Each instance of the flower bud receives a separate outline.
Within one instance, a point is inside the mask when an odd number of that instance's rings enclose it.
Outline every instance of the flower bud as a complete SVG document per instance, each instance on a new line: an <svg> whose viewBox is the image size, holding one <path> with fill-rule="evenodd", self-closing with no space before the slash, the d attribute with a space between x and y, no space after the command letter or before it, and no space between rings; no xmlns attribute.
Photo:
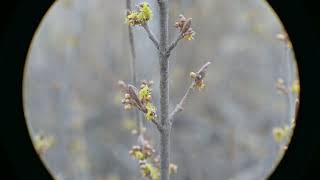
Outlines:
<svg viewBox="0 0 320 180"><path fill-rule="evenodd" d="M129 99L131 97L130 94L126 93L125 96L126 99Z"/></svg>
<svg viewBox="0 0 320 180"><path fill-rule="evenodd" d="M125 110L129 110L133 108L132 107L130 104L126 104L124 107Z"/></svg>
<svg viewBox="0 0 320 180"><path fill-rule="evenodd" d="M131 101L129 99L125 99L125 103L129 104Z"/></svg>
<svg viewBox="0 0 320 180"><path fill-rule="evenodd" d="M190 72L190 77L193 79L195 79L197 75L196 73L192 72Z"/></svg>

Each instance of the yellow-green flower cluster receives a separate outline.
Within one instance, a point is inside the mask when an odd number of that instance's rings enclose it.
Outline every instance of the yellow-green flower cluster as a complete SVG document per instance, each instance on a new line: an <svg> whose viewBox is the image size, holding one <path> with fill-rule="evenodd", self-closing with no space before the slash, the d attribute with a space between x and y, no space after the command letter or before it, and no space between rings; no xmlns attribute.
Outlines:
<svg viewBox="0 0 320 180"><path fill-rule="evenodd" d="M139 25L143 25L144 24L148 21L153 17L153 14L149 4L146 2L142 2L138 7L140 8L136 11L129 11L126 17L125 22L131 26Z"/></svg>
<svg viewBox="0 0 320 180"><path fill-rule="evenodd" d="M155 149L148 143L144 144L146 145L141 146L137 145L132 147L132 148L129 152L129 153L134 159L139 160L144 160L150 157L155 153Z"/></svg>
<svg viewBox="0 0 320 180"><path fill-rule="evenodd" d="M133 146L131 150L130 149L129 153L133 158L137 160L141 160L145 159L145 157L142 151L142 148L139 146Z"/></svg>
<svg viewBox="0 0 320 180"><path fill-rule="evenodd" d="M145 113L145 118L150 121L150 120L154 120L156 117L156 109L154 105L153 107L153 104L149 102L146 104L146 107L147 113Z"/></svg>
<svg viewBox="0 0 320 180"><path fill-rule="evenodd" d="M187 30L183 35L184 39L191 40L193 40L196 33L195 34L195 30L194 32L191 28Z"/></svg>
<svg viewBox="0 0 320 180"><path fill-rule="evenodd" d="M297 80L293 83L292 88L292 92L298 94L300 93L300 85L298 80Z"/></svg>
<svg viewBox="0 0 320 180"><path fill-rule="evenodd" d="M139 161L140 168L141 174L144 177L149 177L149 179L156 180L160 179L159 178L160 173L159 172L159 167L158 167L151 162L152 158L155 154L155 149L150 145L149 141L145 140L144 140L139 144L141 145L136 145L132 147L132 148L129 152L130 156Z"/></svg>
<svg viewBox="0 0 320 180"><path fill-rule="evenodd" d="M39 134L34 137L34 144L35 148L39 153L43 153L47 151L50 147L52 147L53 144L54 146L55 140L53 136L46 136Z"/></svg>
<svg viewBox="0 0 320 180"><path fill-rule="evenodd" d="M151 101L152 97L151 95L152 89L150 87L153 83L152 81L146 82L148 81L142 81L142 84L139 91L139 99L141 102L141 103L145 105L146 112L145 113L145 118L150 121L150 120L154 120L156 117L156 109L154 105L153 105Z"/></svg>
<svg viewBox="0 0 320 180"><path fill-rule="evenodd" d="M277 127L273 128L273 135L275 140L279 143L290 136L291 132L292 132L293 126L290 127L286 125L287 126L281 127Z"/></svg>
<svg viewBox="0 0 320 180"><path fill-rule="evenodd" d="M151 177L152 180L159 180L160 176L160 173L158 168L154 167L151 163L147 163L146 161L141 161L140 163L140 167L142 175L145 177Z"/></svg>
<svg viewBox="0 0 320 180"><path fill-rule="evenodd" d="M142 83L141 88L139 92L139 97L140 101L145 102L150 102L151 98L151 91L150 87L146 84L143 84Z"/></svg>
<svg viewBox="0 0 320 180"><path fill-rule="evenodd" d="M157 117L156 113L156 109L154 105L152 103L152 97L151 93L152 91L151 87L153 83L153 81L149 81L143 80L139 90L135 87L134 86L129 84L125 84L123 81L119 81L118 83L120 87L121 87L125 94L123 99L122 100L122 104L124 105L124 109L127 110L131 110L134 106L145 114L145 118L150 121L155 119Z"/></svg>
<svg viewBox="0 0 320 180"><path fill-rule="evenodd" d="M195 88L196 86L201 92L202 88L203 90L205 86L204 80L201 78L200 78L198 74L194 72L190 72L190 77L194 80L195 84Z"/></svg>
<svg viewBox="0 0 320 180"><path fill-rule="evenodd" d="M191 26L191 22L192 18L188 18L188 19L184 17L185 16L181 14L180 16L179 14L179 18L178 20L175 24L175 27L179 29L181 34L182 34L182 37L187 40L193 40L196 33L196 32L192 30Z"/></svg>

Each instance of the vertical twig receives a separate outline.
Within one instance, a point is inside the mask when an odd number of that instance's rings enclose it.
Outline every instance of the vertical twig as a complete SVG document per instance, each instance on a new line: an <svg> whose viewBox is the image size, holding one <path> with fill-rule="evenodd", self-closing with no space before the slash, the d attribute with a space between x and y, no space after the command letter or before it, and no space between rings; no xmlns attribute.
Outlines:
<svg viewBox="0 0 320 180"><path fill-rule="evenodd" d="M293 109L294 111L295 102L293 96L292 87L293 83L292 74L292 62L290 56L290 49L288 45L289 42L285 42L285 58L287 65L288 75L287 82L288 94L289 112L289 119L290 123L293 117L295 119Z"/></svg>
<svg viewBox="0 0 320 180"><path fill-rule="evenodd" d="M131 26L128 26L129 42L130 46L131 58L130 64L131 78L132 84L137 87L136 69L136 54L134 42L134 38L132 28ZM135 109L134 114L135 112L135 117L136 121L138 134L141 135L142 133L143 123L141 115L138 109ZM127 10L131 10L131 2L130 0L126 0L126 6Z"/></svg>
<svg viewBox="0 0 320 180"><path fill-rule="evenodd" d="M160 155L161 161L160 159L161 164L160 171L161 180L169 180L169 159L170 153L169 155L170 143L170 131L171 129L168 117L169 97L169 92L168 83L169 73L168 75L169 68L168 57L166 53L168 41L168 0L158 0L160 21L160 30L159 53L160 77L160 119L163 129L160 133Z"/></svg>

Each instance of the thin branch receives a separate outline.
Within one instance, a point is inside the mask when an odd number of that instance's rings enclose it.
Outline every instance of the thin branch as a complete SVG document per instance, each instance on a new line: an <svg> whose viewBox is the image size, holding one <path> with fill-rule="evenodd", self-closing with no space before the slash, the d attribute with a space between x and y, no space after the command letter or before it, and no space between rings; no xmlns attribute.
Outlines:
<svg viewBox="0 0 320 180"><path fill-rule="evenodd" d="M130 48L131 56L130 66L131 76L131 83L135 86L137 86L136 69L136 52L135 48L134 39L132 28L131 26L128 26L128 31ZM138 109L137 108L134 112L135 117L136 121L137 128L138 134L142 134L143 122L141 115ZM127 11L130 11L131 9L131 2L130 0L126 0L126 5Z"/></svg>
<svg viewBox="0 0 320 180"><path fill-rule="evenodd" d="M180 101L176 106L169 116L169 119L172 124L174 118L177 113L182 111L187 99L191 93L194 87L195 83L194 81L193 81L186 91L184 95Z"/></svg>
<svg viewBox="0 0 320 180"><path fill-rule="evenodd" d="M157 129L161 132L163 128L161 124L156 120L153 119L152 122L156 125Z"/></svg>
<svg viewBox="0 0 320 180"><path fill-rule="evenodd" d="M141 26L145 29L145 30L147 33L150 40L151 40L158 50L159 50L159 42L153 33L150 29L148 24L146 23Z"/></svg>
<svg viewBox="0 0 320 180"><path fill-rule="evenodd" d="M196 83L194 80L186 91L184 95L180 101L176 106L175 108L171 113L169 117L169 121L172 123L176 114L181 111L182 111L185 103L186 103L186 99L188 98L192 91ZM204 79L208 66L212 63L209 61L202 66L197 73L199 76L200 74L200 80Z"/></svg>
<svg viewBox="0 0 320 180"><path fill-rule="evenodd" d="M183 37L182 33L179 33L179 34L176 38L171 44L168 49L166 53L167 54L169 55L171 52L177 45L180 40L184 38Z"/></svg>
<svg viewBox="0 0 320 180"><path fill-rule="evenodd" d="M293 92L291 90L293 82L294 84L292 77L292 64L293 62L291 58L290 57L290 48L288 44L289 42L289 40L287 40L287 42L285 44L285 57L287 65L288 74L287 81L288 94L289 110L290 122L292 118L295 118L295 114L294 110L295 102L293 95Z"/></svg>

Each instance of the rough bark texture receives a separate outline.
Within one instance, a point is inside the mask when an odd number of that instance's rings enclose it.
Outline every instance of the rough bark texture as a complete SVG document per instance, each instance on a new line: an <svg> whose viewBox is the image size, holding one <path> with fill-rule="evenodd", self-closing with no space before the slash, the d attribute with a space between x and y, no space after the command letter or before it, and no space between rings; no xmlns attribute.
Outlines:
<svg viewBox="0 0 320 180"><path fill-rule="evenodd" d="M169 90L168 86L169 70L168 56L165 56L168 42L168 0L158 0L159 7L160 23L160 30L159 53L160 75L160 118L163 129L160 133L160 146L161 168L160 172L161 174L161 180L169 180L169 165L170 153L169 155L170 147L170 129L171 129L168 117L169 97Z"/></svg>

